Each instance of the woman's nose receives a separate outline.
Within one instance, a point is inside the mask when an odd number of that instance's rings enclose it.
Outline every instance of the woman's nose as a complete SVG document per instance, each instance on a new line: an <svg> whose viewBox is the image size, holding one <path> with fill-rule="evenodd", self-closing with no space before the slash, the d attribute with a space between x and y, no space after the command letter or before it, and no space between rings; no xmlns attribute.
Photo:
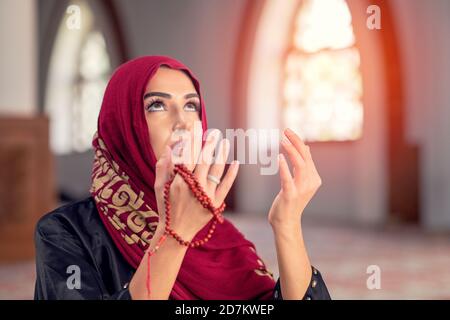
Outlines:
<svg viewBox="0 0 450 320"><path fill-rule="evenodd" d="M174 118L175 126L181 128L186 129L188 125L185 113L182 109L177 107L178 108L173 108L175 109L174 113Z"/></svg>
<svg viewBox="0 0 450 320"><path fill-rule="evenodd" d="M181 123L179 122L174 125L172 132L172 138L173 140L177 140L181 139L183 140L189 138L189 132L190 132L189 128L185 122Z"/></svg>

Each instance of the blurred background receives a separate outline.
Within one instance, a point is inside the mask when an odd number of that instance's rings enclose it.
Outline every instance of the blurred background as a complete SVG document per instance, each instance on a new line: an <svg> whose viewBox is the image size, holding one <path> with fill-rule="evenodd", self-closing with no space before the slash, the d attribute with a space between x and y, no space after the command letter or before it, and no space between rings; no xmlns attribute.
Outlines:
<svg viewBox="0 0 450 320"><path fill-rule="evenodd" d="M93 153L90 147L105 86L113 70L124 61L143 55L169 55L184 62L199 77L208 112L208 125L224 130L230 128L292 128L304 137L310 145L323 185L304 212L303 227L312 264L320 269L333 299L450 299L450 143L450 0L188 0L0 0L0 299L32 299L35 279L33 232L38 217L63 204L88 197ZM271 229L265 217L279 188L278 175L262 176L258 164L243 165L228 201L227 215L255 245L269 269L278 276L276 256ZM376 288L371 287L375 275L379 281Z"/></svg>

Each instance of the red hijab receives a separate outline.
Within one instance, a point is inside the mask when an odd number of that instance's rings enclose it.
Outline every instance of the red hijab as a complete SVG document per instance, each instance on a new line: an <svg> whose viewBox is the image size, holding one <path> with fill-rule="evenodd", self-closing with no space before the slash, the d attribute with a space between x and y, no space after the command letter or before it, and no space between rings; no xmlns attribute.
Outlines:
<svg viewBox="0 0 450 320"><path fill-rule="evenodd" d="M156 158L150 143L149 132L144 112L143 97L146 85L161 65L184 71L191 79L200 98L201 106L201 119L204 133L207 129L206 111L201 95L199 82L187 67L172 58L163 56L144 56L125 63L114 72L105 91L98 122L98 131L94 137L93 143L95 155L92 177L91 193L95 200L98 211L105 226L122 255L132 267L137 268L141 261L153 235L159 220L154 187ZM225 219L224 223L218 225L212 238L202 247L188 249L170 295L170 299L237 299L241 300L264 299L271 299L275 283L273 277L257 254L253 243L246 239L229 220ZM207 235L212 220L197 233L193 240L202 239Z"/></svg>

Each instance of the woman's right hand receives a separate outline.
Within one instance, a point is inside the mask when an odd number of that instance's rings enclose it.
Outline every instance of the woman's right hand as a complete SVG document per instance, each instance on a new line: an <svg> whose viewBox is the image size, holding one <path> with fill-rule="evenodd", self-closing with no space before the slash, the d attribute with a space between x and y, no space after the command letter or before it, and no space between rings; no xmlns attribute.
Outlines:
<svg viewBox="0 0 450 320"><path fill-rule="evenodd" d="M192 144L186 144L194 147L189 150L194 157L189 158L195 160L184 163L188 169L192 172L212 202L214 207L218 207L225 199L235 180L239 166L239 161L233 161L225 175L222 179L226 161L230 150L230 143L228 139L221 139L216 157L213 159L215 149L218 141L221 135L219 130L213 130L208 136L205 145L200 152L202 139L201 135L198 137L191 136ZM171 221L171 228L186 241L191 241L195 236L213 217L210 211L202 206L181 176L177 174L174 179L170 187ZM173 176L174 162L174 154L171 147L167 146L156 165L155 191L160 219L155 235L164 233L165 227L164 184ZM208 174L215 176L222 180L219 185L207 179Z"/></svg>

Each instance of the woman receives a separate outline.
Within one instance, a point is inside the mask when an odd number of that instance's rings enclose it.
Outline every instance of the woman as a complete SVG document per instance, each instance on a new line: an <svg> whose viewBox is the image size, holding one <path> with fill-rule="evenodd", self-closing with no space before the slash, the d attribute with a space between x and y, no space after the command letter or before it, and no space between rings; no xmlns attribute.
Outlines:
<svg viewBox="0 0 450 320"><path fill-rule="evenodd" d="M281 183L282 187L270 210L268 219L274 232L281 278L276 282L259 257L254 246L226 218L213 229L218 220L198 200L180 174L174 174L176 156L187 150L193 160L183 162L187 174L199 182L215 209L223 203L237 175L239 165L235 160L224 175L224 162L229 152L229 142L225 139L220 140L217 131L210 134L206 142L193 128L201 122L202 133L207 131L206 112L197 80L187 67L172 58L161 56L150 56L135 59L119 67L113 75L106 89L98 122L98 130L93 141L95 156L92 177L91 197L59 208L41 218L35 230L37 279L34 299L303 299L329 299L329 294L319 272L311 266L303 243L300 222L301 212L320 185L320 179L314 167L308 147L290 130L282 144L296 171L293 178L283 155L279 157ZM167 232L169 223L178 240ZM196 242L202 245L193 248L185 245ZM194 142L190 145L186 144L186 136ZM212 160L217 142L220 147Z"/></svg>

